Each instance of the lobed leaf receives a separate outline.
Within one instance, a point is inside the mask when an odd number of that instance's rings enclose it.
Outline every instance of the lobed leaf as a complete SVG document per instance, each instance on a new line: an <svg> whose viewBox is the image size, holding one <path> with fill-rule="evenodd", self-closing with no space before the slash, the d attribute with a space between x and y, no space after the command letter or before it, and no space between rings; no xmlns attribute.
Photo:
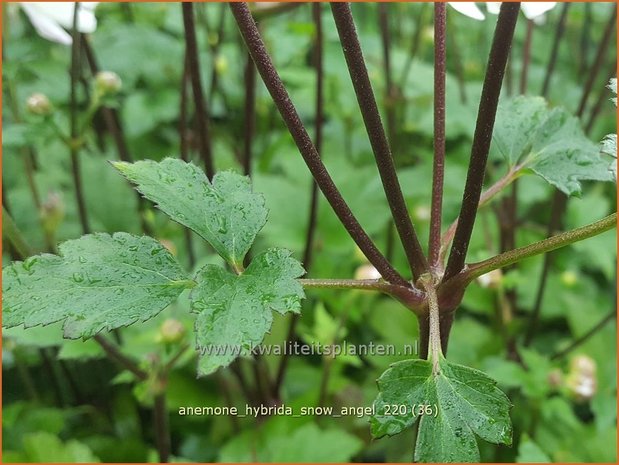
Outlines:
<svg viewBox="0 0 619 465"><path fill-rule="evenodd" d="M394 364L378 378L379 395L374 403L375 414L370 420L372 434L376 437L396 434L411 426L419 419L418 433L414 461L443 463L450 462L479 462L480 458L475 435L489 442L511 445L512 439L512 428L509 416L510 402L503 392L496 386L496 382L480 371L450 362L441 357L437 374L432 373L432 363L426 360L409 360ZM438 409L435 415L418 415L412 406L431 405ZM391 409L386 415L386 406L397 406L406 405L406 412Z"/></svg>
<svg viewBox="0 0 619 465"><path fill-rule="evenodd" d="M109 330L152 318L177 298L183 290L194 284L167 249L153 238L135 236L125 233L117 233L112 236L101 232L62 243L59 247L59 255L44 254L31 257L22 262L15 262L3 269L2 278L3 327L8 328L22 325L27 328L64 321L64 335L68 338L90 337L103 330Z"/></svg>
<svg viewBox="0 0 619 465"><path fill-rule="evenodd" d="M249 178L229 171L216 174L211 183L202 170L193 164L177 159L167 158L162 161L143 160L135 163L118 162L112 163L127 179L136 185L136 189L150 200L156 203L157 207L177 222L193 230L211 244L216 251L228 262L236 267L240 267L256 236L266 222L268 212L262 195L253 192Z"/></svg>
<svg viewBox="0 0 619 465"><path fill-rule="evenodd" d="M580 195L581 189L580 180L614 181L613 177L608 168L608 163L600 156L599 147L585 136L580 126L579 120L561 108L549 109L545 100L540 97L520 96L505 102L499 106L493 137L493 145L512 166L518 166L523 172L532 171L568 195Z"/></svg>
<svg viewBox="0 0 619 465"><path fill-rule="evenodd" d="M254 347L262 342L266 333L270 330L273 321L272 310L282 314L300 311L300 302L304 297L303 287L296 279L306 273L300 263L291 256L291 251L272 248L255 257L247 269L240 275L233 274L216 265L208 264L197 273L198 284L192 291L190 295L192 310L197 313L196 328L197 347L200 353L199 374L205 375L213 372L222 366L228 366L237 356L249 354Z"/></svg>

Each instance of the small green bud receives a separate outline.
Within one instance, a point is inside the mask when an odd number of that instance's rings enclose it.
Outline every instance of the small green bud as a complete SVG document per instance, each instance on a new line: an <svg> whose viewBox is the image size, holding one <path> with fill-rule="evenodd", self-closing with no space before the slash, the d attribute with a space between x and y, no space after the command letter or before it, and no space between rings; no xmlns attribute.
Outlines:
<svg viewBox="0 0 619 465"><path fill-rule="evenodd" d="M41 93L33 93L26 101L26 105L28 110L31 114L43 116L48 115L52 112L52 106L47 96Z"/></svg>
<svg viewBox="0 0 619 465"><path fill-rule="evenodd" d="M578 275L573 271L568 271L570 270L563 272L561 275L561 281L565 286L569 287L573 287L578 281Z"/></svg>
<svg viewBox="0 0 619 465"><path fill-rule="evenodd" d="M160 327L159 332L159 340L164 343L169 344L177 343L181 341L185 333L185 328L182 323L178 320L171 318L164 321Z"/></svg>
<svg viewBox="0 0 619 465"><path fill-rule="evenodd" d="M120 78L116 73L109 71L104 71L97 73L95 79L95 86L98 92L102 95L111 95L119 92L122 87L122 82Z"/></svg>
<svg viewBox="0 0 619 465"><path fill-rule="evenodd" d="M218 74L222 75L226 73L228 70L229 66L227 58L224 56L218 55L215 60L215 68Z"/></svg>

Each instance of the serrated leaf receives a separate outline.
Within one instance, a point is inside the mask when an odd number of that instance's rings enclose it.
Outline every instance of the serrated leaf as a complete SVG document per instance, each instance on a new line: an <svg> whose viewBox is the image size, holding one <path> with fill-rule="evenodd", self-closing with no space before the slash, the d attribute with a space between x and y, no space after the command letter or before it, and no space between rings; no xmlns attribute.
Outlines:
<svg viewBox="0 0 619 465"><path fill-rule="evenodd" d="M216 265L208 264L197 273L198 284L192 291L190 295L192 310L197 313L196 328L197 346L200 353L199 374L205 375L213 372L222 366L227 366L240 355L247 355L257 345L261 343L266 333L270 330L273 321L272 310L282 314L300 311L300 302L304 297L303 288L296 278L303 275L305 271L299 262L291 257L291 252L283 249L270 249L254 257L248 268L240 275L233 274Z"/></svg>
<svg viewBox="0 0 619 465"><path fill-rule="evenodd" d="M378 378L379 395L374 403L375 415L370 419L372 434L376 437L396 434L411 426L420 418L414 461L419 462L478 462L480 458L475 435L491 443L512 444L512 428L509 416L510 402L503 392L496 386L496 382L480 371L450 362L440 357L438 374L433 374L432 363L426 360L408 360L394 364ZM418 405L429 405L433 409L430 415L418 415ZM406 406L394 415L393 407L387 413L387 406Z"/></svg>
<svg viewBox="0 0 619 465"><path fill-rule="evenodd" d="M64 335L68 338L90 337L103 330L109 330L152 318L178 297L183 290L193 285L175 259L165 247L151 237L139 237L124 233L109 234L98 233L65 242L59 246L59 256L46 254L31 257L22 262L16 262L3 269L3 326L8 328L21 325L27 328L64 321Z"/></svg>
<svg viewBox="0 0 619 465"><path fill-rule="evenodd" d="M266 222L268 212L262 195L253 192L249 178L229 171L217 173L211 183L202 170L196 166L178 159L167 158L160 162L145 160L134 163L117 162L113 165L130 181L136 185L136 189L175 221L193 230L206 240L228 262L237 266L241 265L255 238Z"/></svg>
<svg viewBox="0 0 619 465"><path fill-rule="evenodd" d="M600 155L598 146L585 137L578 120L562 108L549 109L544 98L520 96L502 103L499 107L493 137L493 146L512 166L516 166L523 172L529 169L568 195L579 195L581 191L581 180L614 181L608 169L608 164Z"/></svg>
<svg viewBox="0 0 619 465"><path fill-rule="evenodd" d="M617 97L617 79L615 78L611 78L607 87L616 96L610 99L615 104L613 105L617 106L617 100L616 95Z"/></svg>

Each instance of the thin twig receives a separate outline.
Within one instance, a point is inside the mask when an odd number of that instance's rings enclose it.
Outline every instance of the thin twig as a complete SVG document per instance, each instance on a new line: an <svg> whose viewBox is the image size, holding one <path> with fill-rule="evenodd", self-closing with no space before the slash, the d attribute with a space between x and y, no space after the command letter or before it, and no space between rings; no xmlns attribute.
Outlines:
<svg viewBox="0 0 619 465"><path fill-rule="evenodd" d="M249 52L247 55L244 80L245 80L245 95L244 124L243 128L244 140L243 169L245 175L251 175L252 145L255 127L256 84L256 71L255 66Z"/></svg>
<svg viewBox="0 0 619 465"><path fill-rule="evenodd" d="M193 4L189 2L182 3L183 18L185 33L186 51L193 92L198 133L199 149L207 176L210 180L214 175L214 169L209 131L208 111L202 88L200 73L200 68L195 28L193 9Z"/></svg>
<svg viewBox="0 0 619 465"><path fill-rule="evenodd" d="M489 203L494 197L500 193L516 179L522 167L518 165L513 167L501 178L493 184L493 185L483 192L480 198L478 208L482 207ZM454 236L458 223L457 218L449 227L443 235L441 242L441 259L443 259Z"/></svg>
<svg viewBox="0 0 619 465"><path fill-rule="evenodd" d="M441 223L444 175L445 153L445 117L446 113L445 100L446 56L446 3L435 3L434 34L434 142L433 175L429 244L429 260L431 268L439 267L441 236Z"/></svg>
<svg viewBox="0 0 619 465"><path fill-rule="evenodd" d="M583 91L577 111L577 116L582 117L595 80L605 58L606 53L615 24L617 9L617 5L614 5L611 17L607 24L597 50L596 56ZM548 276L553 258L553 254L546 254L544 259L537 292L527 334L525 341L525 345L530 345L536 332ZM548 235L551 234L560 227L563 215L567 206L567 196L562 192L557 189L553 195L552 204L552 214L548 226Z"/></svg>
<svg viewBox="0 0 619 465"><path fill-rule="evenodd" d="M569 2L565 2L562 6L561 14L558 23L557 23L550 56L547 67L541 92L541 96L547 97L550 86L551 79L554 71L558 55L559 46L565 29L565 25L570 4Z"/></svg>
<svg viewBox="0 0 619 465"><path fill-rule="evenodd" d="M523 61L522 65L520 82L519 91L521 95L526 94L527 85L528 81L528 73L531 57L531 52L532 40L535 23L529 18L526 25L526 31L523 54Z"/></svg>
<svg viewBox="0 0 619 465"><path fill-rule="evenodd" d="M72 175L77 203L79 218L83 234L89 234L90 228L87 216L80 169L79 148L81 136L79 132L77 93L77 87L79 80L81 55L80 50L80 41L81 35L77 29L78 13L81 4L77 1L74 5L72 28L71 64L70 67L70 97L69 101L70 115L70 154Z"/></svg>
<svg viewBox="0 0 619 465"><path fill-rule="evenodd" d="M593 237L616 227L617 219L617 213L614 213L601 220L579 228L561 233L538 242L503 253L499 255L483 261L469 265L462 273L466 280L469 282L476 278L493 270L501 268L531 257L549 252L557 249L588 238Z"/></svg>
<svg viewBox="0 0 619 465"><path fill-rule="evenodd" d="M595 81L600 70L607 57L605 56L612 37L612 33L615 27L617 12L617 6L615 3L612 13L604 30L602 38L599 44L594 62L589 71L588 78L583 88L582 94L576 113L576 115L580 117L583 115L585 107L594 86Z"/></svg>
<svg viewBox="0 0 619 465"><path fill-rule="evenodd" d="M617 313L614 310L610 312L592 328L584 334L575 340L567 347L554 354L550 357L551 360L555 360L563 357L576 348L584 343L603 328L604 326L617 317Z"/></svg>
<svg viewBox="0 0 619 465"><path fill-rule="evenodd" d="M399 235L415 281L427 270L427 262L410 217L398 179L392 155L382 123L366 66L350 8L349 3L331 3L331 7L342 46L349 72L373 151L378 169L397 230Z"/></svg>
<svg viewBox="0 0 619 465"><path fill-rule="evenodd" d="M146 380L148 377L147 373L143 370L131 359L123 354L118 346L100 334L93 337L93 338L102 348L110 359L116 362L124 368L132 373L140 380Z"/></svg>
<svg viewBox="0 0 619 465"><path fill-rule="evenodd" d="M605 105L609 105L609 107L613 107L609 104L610 97L608 89L605 85L600 90L596 101L589 115L589 117L585 126L585 133L589 134L593 128L594 124ZM615 60L611 66L609 74L607 76L606 83L610 82L610 79L617 76L617 61Z"/></svg>
<svg viewBox="0 0 619 465"><path fill-rule="evenodd" d="M28 244L9 213L3 204L2 209L2 234L3 238L7 239L19 256L23 259L33 255L33 253Z"/></svg>
<svg viewBox="0 0 619 465"><path fill-rule="evenodd" d="M507 3L502 4L496 27L485 76L471 152L471 157L457 226L445 273L444 279L448 279L456 275L463 269L474 225L484 180L485 171L501 88L507 60L520 7L520 3Z"/></svg>
<svg viewBox="0 0 619 465"><path fill-rule="evenodd" d="M406 286L410 285L387 261L361 226L341 195L321 160L275 68L252 16L246 3L241 2L229 4L244 40L260 74L300 152L317 183L338 217L358 246L383 277L391 282Z"/></svg>
<svg viewBox="0 0 619 465"><path fill-rule="evenodd" d="M155 427L156 444L160 463L166 463L169 461L171 445L170 440L169 422L167 408L166 395L165 391L163 391L154 397L153 416L153 420Z"/></svg>
<svg viewBox="0 0 619 465"><path fill-rule="evenodd" d="M530 314L527 330L524 341L524 347L529 346L532 342L538 327L547 279L554 257L552 253L544 254L542 269L533 307ZM563 214L566 208L568 199L565 194L557 190L553 196L551 207L551 217L547 227L546 237L552 236L555 232L561 228Z"/></svg>
<svg viewBox="0 0 619 465"><path fill-rule="evenodd" d="M316 72L316 90L315 113L315 125L314 144L317 154L321 157L322 149L322 140L324 113L324 80L323 57L323 34L320 3L312 3L312 13L313 19L316 29L316 33L314 47L314 64ZM314 179L312 179L312 186L310 207L305 247L303 257L303 264L308 273L310 268L313 254L312 254L317 223L318 203L318 185Z"/></svg>
<svg viewBox="0 0 619 465"><path fill-rule="evenodd" d="M322 134L324 114L324 81L323 58L323 33L321 13L321 3L312 3L312 16L316 30L313 51L314 64L316 71L316 83L315 128L314 145L320 157L322 146ZM305 246L303 256L303 266L308 274L312 264L314 240L317 225L318 203L318 185L312 177L311 197ZM276 399L280 397L280 391L284 381L290 357L284 355L280 361L273 387L273 394ZM299 318L299 314L292 314L290 321L286 341L292 341L295 333Z"/></svg>
<svg viewBox="0 0 619 465"><path fill-rule="evenodd" d="M186 50L184 56L183 72L181 78L181 82L179 107L179 117L178 130L180 147L179 145L180 159L189 163L188 123L188 94L187 90L189 78L188 59ZM192 233L190 228L183 228L190 270L194 268L196 261L196 256Z"/></svg>
<svg viewBox="0 0 619 465"><path fill-rule="evenodd" d="M409 52L399 80L399 87L401 88L405 87L412 65L414 59L418 55L420 48L422 35L425 25L427 13L426 13L429 9L429 4L424 2L419 9L415 8L411 11L419 10L415 20L415 31L411 43L411 47ZM415 5L416 8L419 5Z"/></svg>

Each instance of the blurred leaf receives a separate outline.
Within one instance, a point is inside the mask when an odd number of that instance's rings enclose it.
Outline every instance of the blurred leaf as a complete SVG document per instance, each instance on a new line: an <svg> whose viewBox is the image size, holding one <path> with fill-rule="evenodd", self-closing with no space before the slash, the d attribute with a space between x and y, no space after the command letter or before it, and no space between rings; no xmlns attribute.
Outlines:
<svg viewBox="0 0 619 465"><path fill-rule="evenodd" d="M538 445L534 442L526 434L522 436L518 451L517 463L547 463L551 462L547 455L540 449Z"/></svg>
<svg viewBox="0 0 619 465"><path fill-rule="evenodd" d="M587 139L582 130L578 119L570 115L562 108L549 109L544 99L537 97L528 97L520 96L500 104L493 136L493 147L509 162L510 166L519 166L521 170L530 169L563 192L568 195L581 195L581 180L613 181L608 169L608 163L601 158L597 146Z"/></svg>
<svg viewBox="0 0 619 465"><path fill-rule="evenodd" d="M24 462L61 463L72 463L99 462L99 460L87 446L75 440L71 440L65 443L55 436L48 433L40 432L26 435L22 441L22 458Z"/></svg>
<svg viewBox="0 0 619 465"><path fill-rule="evenodd" d="M221 450L219 458L220 462L268 462L323 463L348 462L361 449L362 443L359 439L339 429L332 429L322 430L311 422L291 432L282 430L276 434L257 433L257 438L250 430L238 436L226 444Z"/></svg>

